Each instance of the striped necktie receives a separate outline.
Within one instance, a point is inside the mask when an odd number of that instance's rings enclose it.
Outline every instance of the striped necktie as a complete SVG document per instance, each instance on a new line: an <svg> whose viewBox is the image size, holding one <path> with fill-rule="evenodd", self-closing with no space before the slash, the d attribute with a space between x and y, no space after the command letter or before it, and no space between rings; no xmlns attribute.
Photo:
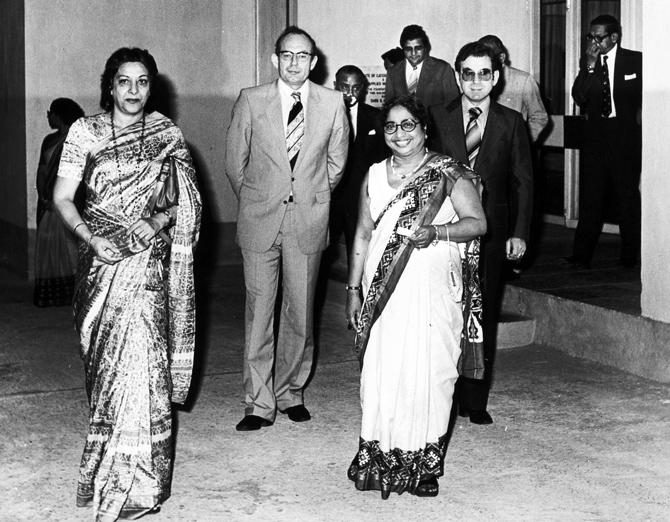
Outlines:
<svg viewBox="0 0 670 522"><path fill-rule="evenodd" d="M408 87L408 91L410 95L415 95L417 90L418 82L418 71L417 67L413 67L412 71L410 71L409 78Z"/></svg>
<svg viewBox="0 0 670 522"><path fill-rule="evenodd" d="M477 120L480 115L481 115L482 111L479 107L473 107L468 110L470 117L466 130L465 138L466 150L470 167L474 168L475 163L478 153L482 138L482 133Z"/></svg>
<svg viewBox="0 0 670 522"><path fill-rule="evenodd" d="M609 68L607 63L608 57L607 55L604 55L602 65L602 107L601 116L604 118L608 118L612 111L612 103L610 87L609 74Z"/></svg>
<svg viewBox="0 0 670 522"><path fill-rule="evenodd" d="M304 113L303 106L301 102L299 92L293 92L291 95L295 101L289 113L286 135L286 140L288 156L292 171L293 170L300 150L304 134Z"/></svg>

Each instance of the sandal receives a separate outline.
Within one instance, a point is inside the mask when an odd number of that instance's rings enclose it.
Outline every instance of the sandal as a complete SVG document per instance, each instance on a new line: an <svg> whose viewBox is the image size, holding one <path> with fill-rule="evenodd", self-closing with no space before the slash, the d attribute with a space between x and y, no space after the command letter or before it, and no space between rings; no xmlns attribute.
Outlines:
<svg viewBox="0 0 670 522"><path fill-rule="evenodd" d="M439 486L438 481L436 477L431 477L431 478L420 481L415 491L415 495L419 497L434 497L438 495L439 491Z"/></svg>

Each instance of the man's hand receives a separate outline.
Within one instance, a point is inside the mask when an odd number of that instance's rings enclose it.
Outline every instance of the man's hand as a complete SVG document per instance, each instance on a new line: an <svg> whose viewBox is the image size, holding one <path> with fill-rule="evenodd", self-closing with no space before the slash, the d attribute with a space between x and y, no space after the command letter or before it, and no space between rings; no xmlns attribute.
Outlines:
<svg viewBox="0 0 670 522"><path fill-rule="evenodd" d="M508 260L519 260L525 255L526 249L526 241L520 238L512 237L506 241L506 254Z"/></svg>

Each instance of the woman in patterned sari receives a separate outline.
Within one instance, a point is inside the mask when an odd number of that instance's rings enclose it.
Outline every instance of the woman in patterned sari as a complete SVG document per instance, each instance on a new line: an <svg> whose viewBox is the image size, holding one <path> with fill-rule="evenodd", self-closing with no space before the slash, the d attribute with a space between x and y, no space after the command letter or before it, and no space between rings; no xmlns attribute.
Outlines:
<svg viewBox="0 0 670 522"><path fill-rule="evenodd" d="M97 521L137 518L149 512L155 512L170 495L173 454L171 402L184 403L190 383L194 346L195 312L193 274L193 251L199 230L201 203L191 159L180 129L159 112L144 112L157 71L154 59L145 49L121 48L109 57L101 81L101 106L105 112L74 122L65 141L53 201L67 227L80 239L79 264L74 300L74 314L86 376L86 386L90 404L89 429L81 463L76 505L92 505ZM86 187L86 201L81 216L72 200L81 181ZM172 179L178 187L178 202L165 192ZM168 208L157 210L156 200L167 202Z"/></svg>
<svg viewBox="0 0 670 522"><path fill-rule="evenodd" d="M407 491L418 496L438 495L438 477L442 475L454 385L459 373L459 358L463 347L481 352L481 302L476 276L478 241L473 241L487 230L478 190L478 179L472 171L452 159L429 151L425 146L427 117L424 107L409 96L388 101L383 110L385 139L392 153L390 158L371 167L362 188L359 217L347 287L347 318L356 329L356 347L362 362L361 384L362 422L359 449L347 473L359 490L380 490L383 498ZM480 360L474 368L466 365L465 374L480 378L483 364ZM462 266L459 243L467 254ZM468 330L462 340L465 316Z"/></svg>

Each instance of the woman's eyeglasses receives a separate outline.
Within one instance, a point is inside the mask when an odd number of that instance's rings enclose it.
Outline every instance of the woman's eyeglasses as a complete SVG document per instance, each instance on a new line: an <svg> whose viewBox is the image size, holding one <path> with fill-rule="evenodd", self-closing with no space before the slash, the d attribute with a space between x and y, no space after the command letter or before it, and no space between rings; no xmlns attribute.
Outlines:
<svg viewBox="0 0 670 522"><path fill-rule="evenodd" d="M399 127L406 132L410 132L414 130L418 124L418 123L410 119L405 119L399 124L389 121L384 124L383 129L385 133L390 135L395 133Z"/></svg>
<svg viewBox="0 0 670 522"><path fill-rule="evenodd" d="M468 68L466 68L461 71L461 76L463 80L469 82L474 81L476 76L480 81L489 81L492 77L492 73L491 69L486 68L476 72Z"/></svg>

